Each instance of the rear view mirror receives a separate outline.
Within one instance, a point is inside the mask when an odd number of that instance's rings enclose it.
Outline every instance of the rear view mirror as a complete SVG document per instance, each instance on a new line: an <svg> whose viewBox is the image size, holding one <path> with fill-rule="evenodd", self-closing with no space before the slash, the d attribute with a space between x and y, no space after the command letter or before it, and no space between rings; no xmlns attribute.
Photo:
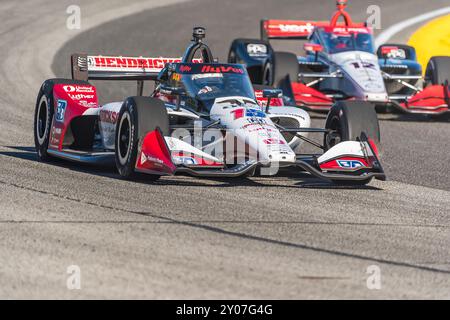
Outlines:
<svg viewBox="0 0 450 320"><path fill-rule="evenodd" d="M304 50L307 52L311 52L315 53L322 52L323 50L323 46L319 44L309 43L305 43L304 46Z"/></svg>
<svg viewBox="0 0 450 320"><path fill-rule="evenodd" d="M264 89L263 92L263 97L266 98L278 98L282 97L282 90L278 89Z"/></svg>
<svg viewBox="0 0 450 320"><path fill-rule="evenodd" d="M182 87L173 87L165 84L161 84L160 89L161 92L168 95L172 95L177 96L182 95L186 93L184 88Z"/></svg>
<svg viewBox="0 0 450 320"><path fill-rule="evenodd" d="M176 109L177 111L180 109L181 105L181 100L180 96L186 94L186 92L184 88L182 87L173 87L166 84L161 84L160 87L160 92L166 95L172 96L176 96Z"/></svg>
<svg viewBox="0 0 450 320"><path fill-rule="evenodd" d="M265 112L268 114L271 103L271 99L276 98L281 98L283 94L283 91L279 89L264 89L263 92L263 98L267 98L268 99Z"/></svg>

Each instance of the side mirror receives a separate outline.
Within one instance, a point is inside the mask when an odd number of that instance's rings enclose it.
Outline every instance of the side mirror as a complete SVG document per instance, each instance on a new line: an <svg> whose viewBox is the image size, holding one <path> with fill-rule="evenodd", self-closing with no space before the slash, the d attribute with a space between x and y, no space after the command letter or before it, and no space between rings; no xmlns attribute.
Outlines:
<svg viewBox="0 0 450 320"><path fill-rule="evenodd" d="M185 89L181 87L173 87L166 84L161 84L160 87L160 91L165 94L170 95L178 96L182 95L186 93Z"/></svg>
<svg viewBox="0 0 450 320"><path fill-rule="evenodd" d="M263 92L263 97L268 99L265 112L266 112L268 115L271 102L271 99L276 98L281 98L283 95L283 91L279 89L264 89Z"/></svg>
<svg viewBox="0 0 450 320"><path fill-rule="evenodd" d="M324 50L323 46L319 44L309 43L305 43L303 47L306 52L312 52L317 54L318 53L323 51Z"/></svg>
<svg viewBox="0 0 450 320"><path fill-rule="evenodd" d="M166 84L161 84L160 87L160 92L164 94L169 95L176 96L176 110L178 111L180 108L180 103L181 101L180 96L186 94L186 92L184 88L180 87L173 87Z"/></svg>
<svg viewBox="0 0 450 320"><path fill-rule="evenodd" d="M279 89L264 89L263 92L263 97L266 98L278 98L282 97L283 91Z"/></svg>

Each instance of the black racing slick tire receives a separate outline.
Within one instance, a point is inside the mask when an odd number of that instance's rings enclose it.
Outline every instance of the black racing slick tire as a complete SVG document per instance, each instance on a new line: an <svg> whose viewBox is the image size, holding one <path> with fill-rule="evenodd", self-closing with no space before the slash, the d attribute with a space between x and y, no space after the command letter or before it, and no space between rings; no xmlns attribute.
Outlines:
<svg viewBox="0 0 450 320"><path fill-rule="evenodd" d="M425 77L428 81L430 81L432 85L436 85L449 84L450 82L450 56L435 56L430 59L427 65Z"/></svg>
<svg viewBox="0 0 450 320"><path fill-rule="evenodd" d="M169 121L165 105L161 100L148 97L137 96L127 98L124 102L121 108L116 126L115 147L115 160L117 169L122 178L131 179L136 177L135 167L138 154L139 141L144 138L147 133L159 128L164 135L168 135L169 131ZM154 181L159 179L160 175L146 175L146 179Z"/></svg>
<svg viewBox="0 0 450 320"><path fill-rule="evenodd" d="M287 52L275 52L272 57L272 58L267 61L264 68L263 77L263 84L271 86L279 87L281 82L288 76L291 82L298 82L299 65L297 57L295 54Z"/></svg>
<svg viewBox="0 0 450 320"><path fill-rule="evenodd" d="M34 120L34 133L35 147L38 160L43 162L48 161L52 158L47 152L50 139L51 130L55 109L55 104L53 96L53 89L55 84L82 85L89 85L89 83L85 81L74 80L70 79L49 79L44 82L41 87L36 102Z"/></svg>
<svg viewBox="0 0 450 320"><path fill-rule="evenodd" d="M374 106L368 102L358 101L338 101L331 109L327 117L325 128L331 130L332 132L325 135L324 140L325 152L337 144L344 141L358 141L362 135L364 135L372 140L378 147L380 143L380 132L378 118ZM347 185L366 185L373 179L371 178L359 181L349 180L333 180L334 184Z"/></svg>
<svg viewBox="0 0 450 320"><path fill-rule="evenodd" d="M381 139L378 118L374 106L370 103L362 101L337 101L327 116L325 128L334 131L335 133L325 135L324 145L327 150L342 141L356 141L364 134L371 139L378 145Z"/></svg>

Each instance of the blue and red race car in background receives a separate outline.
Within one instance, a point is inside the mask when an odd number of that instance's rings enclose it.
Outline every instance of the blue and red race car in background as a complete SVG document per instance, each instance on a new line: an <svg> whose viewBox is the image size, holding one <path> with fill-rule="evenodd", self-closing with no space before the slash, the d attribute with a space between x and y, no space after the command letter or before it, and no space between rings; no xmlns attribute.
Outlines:
<svg viewBox="0 0 450 320"><path fill-rule="evenodd" d="M372 28L365 23L354 23L345 9L348 1L339 0L337 4L337 10L330 21L261 20L261 39L237 39L233 41L229 54L229 62L246 64L252 83L273 86L283 89L286 99L305 109L317 111L328 111L337 100L359 100L371 102L380 109L394 108L402 112L440 115L449 112L450 102L449 97L450 57L432 57L429 61L424 77L422 77L422 67L417 61L416 53L413 47L401 44L385 44L376 49L374 45ZM309 40L304 44L305 56L298 56L292 53L276 51L270 43L270 39Z"/></svg>

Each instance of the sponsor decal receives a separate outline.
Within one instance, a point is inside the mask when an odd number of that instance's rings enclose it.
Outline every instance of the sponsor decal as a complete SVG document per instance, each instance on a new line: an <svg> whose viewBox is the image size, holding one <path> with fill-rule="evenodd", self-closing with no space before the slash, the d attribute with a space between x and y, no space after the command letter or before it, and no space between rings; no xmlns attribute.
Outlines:
<svg viewBox="0 0 450 320"><path fill-rule="evenodd" d="M78 104L86 108L97 108L98 106L99 105L95 102L90 102L83 100L79 101L78 100Z"/></svg>
<svg viewBox="0 0 450 320"><path fill-rule="evenodd" d="M260 110L254 109L237 109L230 112L234 115L234 119L236 120L241 118L245 116L251 118L265 118L266 116L266 114Z"/></svg>
<svg viewBox="0 0 450 320"><path fill-rule="evenodd" d="M256 109L247 109L246 112L246 116L249 117L265 118L266 116L266 114L260 110Z"/></svg>
<svg viewBox="0 0 450 320"><path fill-rule="evenodd" d="M98 69L102 70L107 69L120 71L120 69L137 69L137 71L145 72L146 71L154 71L156 72L164 68L167 63L172 63L181 62L181 58L167 58L159 57L161 58L127 57L112 57L92 56L88 56L88 67L90 70L94 70ZM194 59L194 63L201 62L201 59Z"/></svg>
<svg viewBox="0 0 450 320"><path fill-rule="evenodd" d="M264 143L268 145L284 145L285 143L284 141L277 138L271 138L263 140Z"/></svg>
<svg viewBox="0 0 450 320"><path fill-rule="evenodd" d="M177 82L181 80L181 75L177 73L173 73L172 78L172 80L177 81Z"/></svg>
<svg viewBox="0 0 450 320"><path fill-rule="evenodd" d="M92 95L95 91L93 86L88 86L70 85L66 85L62 87L66 93L81 93L85 94L88 93L92 93Z"/></svg>
<svg viewBox="0 0 450 320"><path fill-rule="evenodd" d="M202 73L231 73L244 74L244 70L241 68L240 68L233 66L224 65L218 66L204 65L201 70Z"/></svg>
<svg viewBox="0 0 450 320"><path fill-rule="evenodd" d="M70 94L69 92L68 96L73 100L91 100L95 98L95 95L89 95L80 93L78 94Z"/></svg>
<svg viewBox="0 0 450 320"><path fill-rule="evenodd" d="M364 28L346 27L335 27L332 32L335 33L340 33L344 34L351 33L370 33L369 30L370 29Z"/></svg>
<svg viewBox="0 0 450 320"><path fill-rule="evenodd" d="M362 167L364 167L364 165L361 161L355 160L336 160L337 164L342 168L349 169L354 169Z"/></svg>
<svg viewBox="0 0 450 320"><path fill-rule="evenodd" d="M250 56L263 56L267 55L267 46L263 44L248 44L247 47L247 51Z"/></svg>
<svg viewBox="0 0 450 320"><path fill-rule="evenodd" d="M272 28L276 28L283 32L292 33L309 33L313 31L314 27L314 25L310 23L305 23L307 24L282 24L271 26L268 27Z"/></svg>
<svg viewBox="0 0 450 320"><path fill-rule="evenodd" d="M264 118L258 117L249 117L248 119L247 117L247 122L248 120L249 124L255 124L266 125L268 124L266 120Z"/></svg>
<svg viewBox="0 0 450 320"><path fill-rule="evenodd" d="M88 66L92 67L103 68L114 68L121 69L128 68L157 69L163 69L166 63L175 62L179 62L182 60L178 58L133 58L111 57L89 57L88 62Z"/></svg>
<svg viewBox="0 0 450 320"><path fill-rule="evenodd" d="M146 155L143 151L141 154L141 158L140 159L141 165L145 164L147 162L151 162L155 164L162 165L164 162L160 159L150 156Z"/></svg>
<svg viewBox="0 0 450 320"><path fill-rule="evenodd" d="M58 100L57 103L57 107L55 115L55 120L58 122L64 122L65 114L67 106L67 101L63 100Z"/></svg>
<svg viewBox="0 0 450 320"><path fill-rule="evenodd" d="M87 108L97 108L98 106L96 95L96 90L94 86L88 85L62 85L62 90L66 93L69 98L75 102L80 106Z"/></svg>
<svg viewBox="0 0 450 320"><path fill-rule="evenodd" d="M254 132L259 132L263 131L262 134L262 135L267 136L267 135L272 136L274 136L274 134L278 134L279 132L271 127L265 126L259 126L248 130L249 133Z"/></svg>
<svg viewBox="0 0 450 320"><path fill-rule="evenodd" d="M51 140L50 144L56 146L58 146L60 141L60 137L62 133L62 129L61 128L53 127L52 129L51 136Z"/></svg>
<svg viewBox="0 0 450 320"><path fill-rule="evenodd" d="M250 123L245 124L240 128L242 129L246 129L250 131L248 132L252 132L256 130L257 128L262 127L264 130L276 132L277 129L273 126L268 124L265 120L260 118L253 120L252 121L250 117L249 120ZM253 128L254 129L249 129L249 128Z"/></svg>
<svg viewBox="0 0 450 320"><path fill-rule="evenodd" d="M204 74L198 74L192 75L191 79L193 80L209 78L223 78L223 74L221 73L206 73Z"/></svg>
<svg viewBox="0 0 450 320"><path fill-rule="evenodd" d="M357 62L352 62L351 64L355 69L364 68L372 69L376 70L376 66L372 63L368 62L361 62L363 63Z"/></svg>
<svg viewBox="0 0 450 320"><path fill-rule="evenodd" d="M393 50L388 53L387 56L388 58L397 59L406 59L406 54L405 50L401 49L396 49L398 50Z"/></svg>
<svg viewBox="0 0 450 320"><path fill-rule="evenodd" d="M192 71L192 68L191 67L186 65L182 65L180 68L180 72L188 72Z"/></svg>
<svg viewBox="0 0 450 320"><path fill-rule="evenodd" d="M114 124L116 124L118 119L119 113L114 111L108 110L101 110L99 114L100 121L103 122Z"/></svg>
<svg viewBox="0 0 450 320"><path fill-rule="evenodd" d="M290 154L291 152L289 146L288 146L284 144L270 144L266 146L270 152L274 152L282 154Z"/></svg>
<svg viewBox="0 0 450 320"><path fill-rule="evenodd" d="M381 48L381 52L383 56L384 54L387 58L396 59L406 59L406 52L405 50L398 47L392 46L385 46Z"/></svg>
<svg viewBox="0 0 450 320"><path fill-rule="evenodd" d="M196 94L200 95L208 93L213 91L213 89L211 87L207 86L203 87L205 88L200 89L198 93Z"/></svg>

